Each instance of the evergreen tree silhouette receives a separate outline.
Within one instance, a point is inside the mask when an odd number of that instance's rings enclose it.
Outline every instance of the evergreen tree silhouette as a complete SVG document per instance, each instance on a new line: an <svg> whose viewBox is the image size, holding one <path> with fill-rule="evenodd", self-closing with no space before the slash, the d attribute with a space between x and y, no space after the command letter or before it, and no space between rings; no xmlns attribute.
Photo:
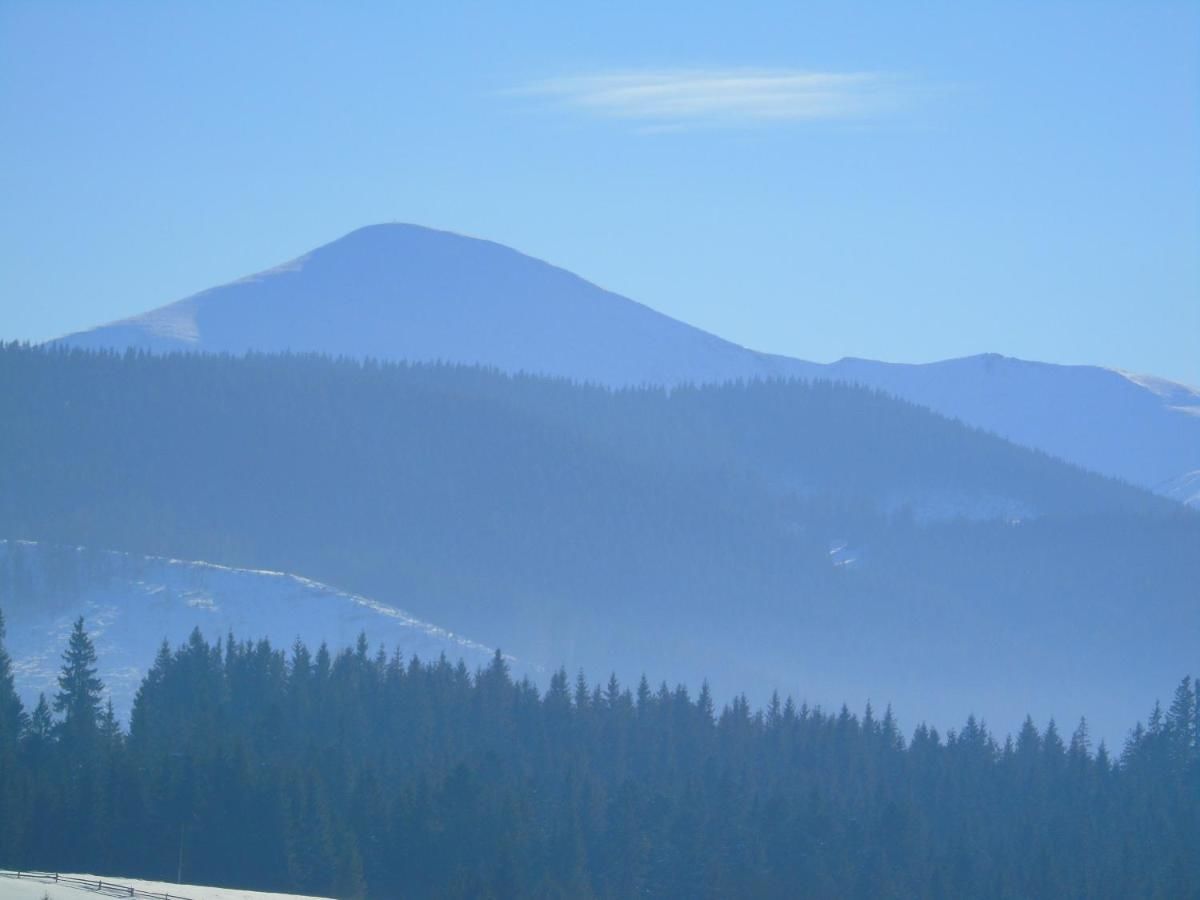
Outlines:
<svg viewBox="0 0 1200 900"><path fill-rule="evenodd" d="M185 879L270 891L353 897L965 897L1190 898L1200 883L1200 764L1173 751L1194 728L1195 688L1185 679L1170 707L1134 729L1119 761L1091 748L1083 721L1066 748L1053 722L1040 735L1031 720L1001 749L983 722L973 717L946 737L922 723L905 742L893 713L825 711L776 697L758 711L740 694L716 710L713 691L640 685L635 697L613 678L593 688L581 671L573 691L564 670L555 671L544 697L529 682L514 682L502 656L474 673L443 658L430 663L367 651L365 640L337 652L225 638L213 645L194 633L182 647L164 648L140 687L126 738L109 703L93 718L94 739L81 745L55 721L44 695L27 722L16 755L0 759L0 864L63 870L91 866L173 881L183 843ZM63 685L84 684L85 708L96 712L95 660L79 622Z"/></svg>
<svg viewBox="0 0 1200 900"><path fill-rule="evenodd" d="M11 659L5 646L6 628L3 612L0 609L0 757L7 752L13 752L26 720L24 709L15 689Z"/></svg>
<svg viewBox="0 0 1200 900"><path fill-rule="evenodd" d="M103 685L97 674L97 659L93 642L87 633L82 615L75 621L63 659L63 665L58 679L59 689L54 700L54 710L63 715L61 726L65 746L71 751L84 749L95 736L99 719Z"/></svg>

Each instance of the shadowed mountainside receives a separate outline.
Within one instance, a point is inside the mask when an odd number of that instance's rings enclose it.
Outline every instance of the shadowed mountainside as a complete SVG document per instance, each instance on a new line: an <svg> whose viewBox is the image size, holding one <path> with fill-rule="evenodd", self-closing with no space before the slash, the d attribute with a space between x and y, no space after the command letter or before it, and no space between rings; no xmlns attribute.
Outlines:
<svg viewBox="0 0 1200 900"><path fill-rule="evenodd" d="M753 378L794 377L846 380L877 388L1093 470L1186 500L1193 495L1173 489L1179 478L1200 468L1200 392L1182 385L1093 366L1064 366L1018 360L990 354L916 366L847 358L827 365L754 352L672 319L558 268L495 243L410 225L390 224L365 227L276 268L203 292L136 317L67 336L61 341L73 347L224 352L314 352L360 359L439 361L494 367L503 371L545 374L612 386L701 384Z"/></svg>
<svg viewBox="0 0 1200 900"><path fill-rule="evenodd" d="M0 422L0 535L293 573L403 609L521 658L638 678L717 682L759 696L773 687L820 702L902 701L919 716L950 723L972 710L1005 729L1025 714L1092 715L1098 732L1127 726L1152 692L1190 665L1199 628L1200 518L1162 498L1088 473L878 393L831 383L770 382L682 389L611 390L461 367L391 365L291 356L123 355L9 347L0 353Z"/></svg>

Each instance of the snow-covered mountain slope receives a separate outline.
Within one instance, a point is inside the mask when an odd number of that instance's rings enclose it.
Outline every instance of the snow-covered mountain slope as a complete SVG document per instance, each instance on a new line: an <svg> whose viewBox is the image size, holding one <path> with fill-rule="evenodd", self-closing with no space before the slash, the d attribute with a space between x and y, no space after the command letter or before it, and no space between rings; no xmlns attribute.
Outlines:
<svg viewBox="0 0 1200 900"><path fill-rule="evenodd" d="M1161 487L1161 493L1188 505L1200 508L1200 470L1195 470L1184 474L1166 482Z"/></svg>
<svg viewBox="0 0 1200 900"><path fill-rule="evenodd" d="M1182 474L1200 468L1200 392L1190 387L1100 367L1055 365L989 354L922 365L892 364L848 358L824 367L823 376L872 386L997 434L1019 444L1033 447L1091 470L1185 500L1171 484Z"/></svg>
<svg viewBox="0 0 1200 900"><path fill-rule="evenodd" d="M298 637L312 649L327 641L331 652L354 644L361 632L370 635L372 653L381 645L401 651L405 657L463 659L471 669L487 664L495 650L420 620L392 606L290 574L223 567L207 563L19 541L0 541L0 599L8 625L6 645L13 660L17 688L28 709L42 692L51 698L73 620L82 615L98 652L99 671L120 718L126 719L139 685L163 639L177 646L197 627L211 640L232 634L240 640L269 638L276 647L289 648ZM537 669L510 658L515 673L536 673Z"/></svg>
<svg viewBox="0 0 1200 900"><path fill-rule="evenodd" d="M454 362L560 376L610 385L701 383L767 377L830 378L870 385L1093 470L1173 495L1169 485L1200 468L1200 391L1160 379L1091 366L1063 366L1018 360L990 354L922 365L893 364L856 359L820 364L755 352L668 317L550 265L494 243L409 225L368 226L279 267L187 298L139 316L62 338L62 343L76 347L225 352L307 351L361 358Z"/></svg>
<svg viewBox="0 0 1200 900"><path fill-rule="evenodd" d="M20 879L0 873L0 899L5 900L81 900L86 897L111 897L130 896L129 889L151 895L161 898L169 895L174 900L328 900L323 898L290 894L268 893L228 888L150 881L113 876L100 876L89 874L60 874L59 879L24 873Z"/></svg>

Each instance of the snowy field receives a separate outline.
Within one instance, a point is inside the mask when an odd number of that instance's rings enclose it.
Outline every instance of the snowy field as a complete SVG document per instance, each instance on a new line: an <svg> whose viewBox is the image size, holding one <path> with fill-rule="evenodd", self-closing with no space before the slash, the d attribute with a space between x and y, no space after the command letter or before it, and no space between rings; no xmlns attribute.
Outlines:
<svg viewBox="0 0 1200 900"><path fill-rule="evenodd" d="M0 600L7 623L6 646L12 659L17 690L28 709L36 704L39 692L52 697L73 620L82 615L97 650L100 674L120 719L127 722L134 696L164 638L174 647L185 642L196 626L210 642L232 633L239 640L268 638L276 648L288 649L300 638L314 651L324 640L333 651L354 645L359 633L367 633L373 651L380 646L431 661L444 653L453 663L462 658L471 669L487 665L494 652L490 647L414 617L399 608L287 573L231 568L209 563L0 539ZM513 674L537 676L537 669L510 657Z"/></svg>
<svg viewBox="0 0 1200 900"><path fill-rule="evenodd" d="M186 885L104 876L71 874L63 877L92 881L92 886L57 884L51 879L16 878L0 876L0 900L80 900L85 897L128 897L131 886L136 891L185 900L281 900L330 900L290 894L267 893L226 888ZM103 881L104 890L98 890L96 884Z"/></svg>

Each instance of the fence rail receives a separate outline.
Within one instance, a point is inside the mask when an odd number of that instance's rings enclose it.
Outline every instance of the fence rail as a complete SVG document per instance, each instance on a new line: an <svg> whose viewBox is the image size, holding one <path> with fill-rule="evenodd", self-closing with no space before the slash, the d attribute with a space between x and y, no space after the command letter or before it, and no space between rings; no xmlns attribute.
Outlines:
<svg viewBox="0 0 1200 900"><path fill-rule="evenodd" d="M0 869L0 877L24 879L43 884L59 884L83 889L107 896L143 898L143 900L191 900L181 895L161 892L153 892L137 888L131 885L96 879L64 875L48 872L9 870Z"/></svg>

